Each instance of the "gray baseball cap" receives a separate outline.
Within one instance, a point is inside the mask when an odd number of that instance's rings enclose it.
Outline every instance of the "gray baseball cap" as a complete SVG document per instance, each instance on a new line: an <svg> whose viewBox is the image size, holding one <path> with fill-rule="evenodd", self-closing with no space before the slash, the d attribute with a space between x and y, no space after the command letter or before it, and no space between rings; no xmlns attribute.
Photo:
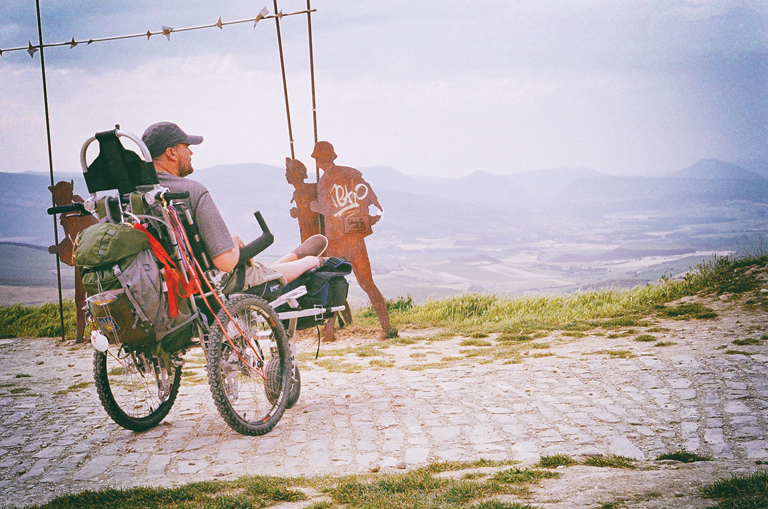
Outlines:
<svg viewBox="0 0 768 509"><path fill-rule="evenodd" d="M142 140L146 145L150 152L151 157L154 158L161 154L167 149L181 143L189 145L197 145L203 142L203 137L195 135L187 135L177 124L169 122L159 122L148 127L142 135Z"/></svg>

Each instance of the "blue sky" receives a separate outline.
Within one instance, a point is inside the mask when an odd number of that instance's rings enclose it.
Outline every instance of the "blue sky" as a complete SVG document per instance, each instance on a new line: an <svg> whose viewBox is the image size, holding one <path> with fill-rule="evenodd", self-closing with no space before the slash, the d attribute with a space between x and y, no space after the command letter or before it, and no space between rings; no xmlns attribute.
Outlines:
<svg viewBox="0 0 768 509"><path fill-rule="evenodd" d="M591 0L435 2L314 0L313 25L320 137L335 143L340 163L353 166L389 165L409 174L457 177L479 170L500 174L556 167L587 167L614 174L664 174L709 157L738 163L768 159L768 4L763 0L636 0L614 1ZM89 135L117 124L140 135L147 125L160 120L176 121L187 131L206 137L192 159L198 168L225 163L256 162L281 165L289 149L274 22L268 19L253 29L251 24L172 34L170 42L161 36L45 50L55 171L77 171L79 146ZM265 5L272 11L272 3L150 0L123 1L41 0L45 43L156 31L164 25L178 28L253 17ZM5 52L0 59L0 171L48 171L39 59L22 52ZM306 16L284 18L282 24L297 157L309 161L313 135L308 72ZM34 0L5 0L0 6L0 50L38 41ZM280 1L284 13L304 9L307 1Z"/></svg>

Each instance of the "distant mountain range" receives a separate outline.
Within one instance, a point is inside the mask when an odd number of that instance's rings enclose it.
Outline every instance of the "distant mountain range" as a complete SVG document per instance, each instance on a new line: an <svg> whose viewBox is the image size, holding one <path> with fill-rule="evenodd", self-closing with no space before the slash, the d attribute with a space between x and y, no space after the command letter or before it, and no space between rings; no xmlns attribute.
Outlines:
<svg viewBox="0 0 768 509"><path fill-rule="evenodd" d="M468 291L507 294L557 292L606 287L629 287L681 274L709 257L760 246L768 234L768 166L757 161L745 166L709 159L660 177L607 175L587 168L563 168L502 175L477 172L459 179L415 177L384 166L360 168L384 208L384 216L366 240L377 285L387 298L411 294L414 299L441 298ZM53 242L53 221L45 212L51 203L48 175L27 173L0 173L0 211L4 220L0 225L0 285L39 287L55 284L55 264L44 248ZM193 176L208 187L231 230L247 241L261 233L252 212L261 210L275 236L275 244L260 256L261 261L273 260L299 243L298 222L289 216L293 188L285 180L285 168L256 164L236 164L200 169ZM74 179L77 194L88 195L81 174L56 174L56 180ZM367 296L351 280L350 299L354 306L366 302Z"/></svg>
<svg viewBox="0 0 768 509"><path fill-rule="evenodd" d="M492 238L501 236L509 241L556 237L571 223L586 219L598 219L621 213L639 213L685 217L704 214L702 207L712 208L728 203L762 204L768 195L768 165L754 162L752 171L728 162L706 159L663 177L613 176L585 168L540 170L507 175L495 175L480 171L459 179L441 179L410 176L386 166L362 168L363 174L378 196L384 208L384 219L374 228L378 246L409 244L420 239L437 239L445 237ZM288 248L298 239L297 222L288 215L293 188L285 181L284 168L258 164L233 164L200 169L193 176L207 186L232 230L245 238L256 237L259 232L252 212L260 209L277 237L276 250ZM0 173L0 212L5 220L0 225L0 240L46 246L53 242L52 221L45 211L50 206L49 177L39 173ZM87 193L81 175L61 173L56 180L74 179L76 193L85 197ZM757 171L765 167L765 175Z"/></svg>

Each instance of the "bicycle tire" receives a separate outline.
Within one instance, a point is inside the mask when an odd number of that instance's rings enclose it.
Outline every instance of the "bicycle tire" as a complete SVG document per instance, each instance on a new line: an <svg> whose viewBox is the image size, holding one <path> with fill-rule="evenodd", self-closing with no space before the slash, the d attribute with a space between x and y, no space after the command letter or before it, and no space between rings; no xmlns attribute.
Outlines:
<svg viewBox="0 0 768 509"><path fill-rule="evenodd" d="M265 434L272 430L284 413L290 388L292 367L289 347L284 328L273 309L263 299L251 295L244 294L231 297L225 306L248 338L243 337L223 310L219 312L218 318L226 329L232 343L226 338L218 324L212 326L207 354L207 365L210 390L219 413L232 429L244 435L256 436Z"/></svg>
<svg viewBox="0 0 768 509"><path fill-rule="evenodd" d="M182 365L152 357L139 352L131 352L111 344L106 352L95 351L93 363L94 369L94 380L99 398L104 409L114 422L126 429L138 432L145 431L158 425L168 414L177 396L181 381ZM162 382L158 384L158 374Z"/></svg>
<svg viewBox="0 0 768 509"><path fill-rule="evenodd" d="M292 359L293 371L291 387L286 402L286 410L292 408L298 400L300 395L301 383L300 374L295 359ZM266 370L268 379L276 376L278 363L276 358L270 360L266 367ZM272 404L277 400L277 393L268 389L267 390L267 397Z"/></svg>
<svg viewBox="0 0 768 509"><path fill-rule="evenodd" d="M291 389L288 396L286 405L286 409L292 408L298 400L300 395L301 389L301 381L299 369L297 363L293 360L294 364L293 369L293 377L292 382Z"/></svg>

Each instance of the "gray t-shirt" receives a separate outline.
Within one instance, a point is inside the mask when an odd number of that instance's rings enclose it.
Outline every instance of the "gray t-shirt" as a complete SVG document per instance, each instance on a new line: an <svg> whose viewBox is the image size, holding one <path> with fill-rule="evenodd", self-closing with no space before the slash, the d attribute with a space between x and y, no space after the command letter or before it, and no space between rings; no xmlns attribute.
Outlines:
<svg viewBox="0 0 768 509"><path fill-rule="evenodd" d="M219 211L205 186L194 180L173 175L161 171L157 172L160 185L167 188L174 193L188 192L190 209L199 229L200 234L208 252L212 259L234 248L235 246L229 231Z"/></svg>

